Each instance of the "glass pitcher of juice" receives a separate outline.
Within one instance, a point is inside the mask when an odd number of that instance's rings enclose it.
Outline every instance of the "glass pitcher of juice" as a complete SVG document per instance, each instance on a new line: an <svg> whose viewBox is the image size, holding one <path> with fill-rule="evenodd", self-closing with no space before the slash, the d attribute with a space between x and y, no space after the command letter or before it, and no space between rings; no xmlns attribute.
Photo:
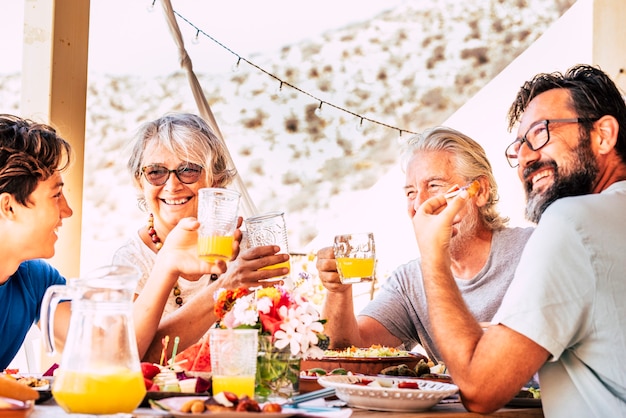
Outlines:
<svg viewBox="0 0 626 418"><path fill-rule="evenodd" d="M68 332L59 367L56 372L52 390L55 400L67 413L100 414L131 413L137 408L146 394L146 390L140 365L133 323L132 299L138 278L138 272L131 267L105 266L83 278L69 280L66 286L59 285L51 286L47 291L42 302L41 321L44 341L47 351L54 353L54 314L59 303L71 301L71 314Z"/></svg>

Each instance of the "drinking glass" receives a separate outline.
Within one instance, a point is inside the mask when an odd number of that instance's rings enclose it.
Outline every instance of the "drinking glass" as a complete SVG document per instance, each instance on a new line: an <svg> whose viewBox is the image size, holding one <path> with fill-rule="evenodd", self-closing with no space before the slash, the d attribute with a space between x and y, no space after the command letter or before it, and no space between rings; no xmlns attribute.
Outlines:
<svg viewBox="0 0 626 418"><path fill-rule="evenodd" d="M237 191L220 188L203 188L199 190L198 219L201 225L198 234L198 251L199 257L206 261L211 263L221 260L228 261L232 258L233 252L234 232L237 226L238 204L239 206L240 195Z"/></svg>
<svg viewBox="0 0 626 418"><path fill-rule="evenodd" d="M258 337L259 331L255 329L233 329L211 328L209 332L210 342L210 351L212 374L212 389L214 394L221 392L231 392L240 397L245 395L254 399L258 346Z"/></svg>
<svg viewBox="0 0 626 418"><path fill-rule="evenodd" d="M287 231L284 216L284 212L271 212L261 215L250 217L245 220L246 230L246 239L248 247L254 247L268 245L276 245L280 247L279 253L289 253L288 246ZM290 260L284 262L261 268L264 269L275 269L285 267L290 269Z"/></svg>
<svg viewBox="0 0 626 418"><path fill-rule="evenodd" d="M338 272L342 283L347 284L358 283L364 281L371 281L374 279L375 265L375 245L373 233L354 233L350 234L343 234L335 236L334 241L334 253L336 260Z"/></svg>

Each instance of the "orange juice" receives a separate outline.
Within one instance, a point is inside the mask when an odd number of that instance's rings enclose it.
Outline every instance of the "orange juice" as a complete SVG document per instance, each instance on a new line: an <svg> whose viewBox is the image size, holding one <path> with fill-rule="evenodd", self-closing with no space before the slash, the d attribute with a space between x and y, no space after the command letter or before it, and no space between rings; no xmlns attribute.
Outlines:
<svg viewBox="0 0 626 418"><path fill-rule="evenodd" d="M213 394L226 391L234 393L239 397L246 395L251 398L254 398L255 386L255 375L247 376L214 376L212 378L212 386Z"/></svg>
<svg viewBox="0 0 626 418"><path fill-rule="evenodd" d="M62 407L66 412L89 414L113 414L122 412L129 413L137 408L146 394L146 389L141 371L134 372L126 369L98 372L67 371L59 370L56 375L52 390L53 395L58 405Z"/></svg>
<svg viewBox="0 0 626 418"><path fill-rule="evenodd" d="M337 258L336 260L339 273L343 283L357 282L361 280L371 280L374 273L374 264L375 260L372 258ZM356 280L350 280L352 279L358 279Z"/></svg>
<svg viewBox="0 0 626 418"><path fill-rule="evenodd" d="M215 262L219 260L227 261L231 259L233 254L233 248L234 236L205 236L203 237L199 237L198 244L198 253L200 258L208 262Z"/></svg>
<svg viewBox="0 0 626 418"><path fill-rule="evenodd" d="M287 260L287 261L280 263L264 267L260 268L260 270L276 269L281 268L286 268L290 269L290 260Z"/></svg>

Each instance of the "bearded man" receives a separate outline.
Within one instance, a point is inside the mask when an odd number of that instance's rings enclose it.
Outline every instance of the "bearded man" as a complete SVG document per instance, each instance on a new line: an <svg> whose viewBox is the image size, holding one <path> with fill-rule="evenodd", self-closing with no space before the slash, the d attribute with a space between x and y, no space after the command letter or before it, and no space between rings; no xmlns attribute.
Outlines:
<svg viewBox="0 0 626 418"><path fill-rule="evenodd" d="M476 141L451 128L437 127L408 139L403 158L406 181L404 188L409 218L413 217L417 206L429 198L443 195L455 186L463 186L476 180L481 187L467 206L455 218L449 252L455 287L462 295L476 321L489 322L498 308L511 280L520 255L519 249L523 247L532 232L532 228L510 228L506 226L508 219L501 216L495 207L498 199L497 185L484 149ZM433 329L424 290L420 258L415 259L397 268L385 282L376 296L356 317L354 313L352 285L341 284L332 248L324 248L318 252L317 266L322 283L328 290L324 305L322 317L328 318L324 331L330 336L331 347L340 348L349 346L368 347L374 343L394 347L402 346L409 351L419 344L424 348L429 358L436 362L441 359L440 348L433 342Z"/></svg>
<svg viewBox="0 0 626 418"><path fill-rule="evenodd" d="M506 156L511 166L516 167L527 194L527 216L538 225L523 251L514 278L490 327L484 332L452 285L454 281L447 249L453 240L454 221L469 201L466 192L452 199L431 198L418 207L413 220L417 241L425 261L422 265L429 311L444 360L468 410L483 413L491 412L508 402L538 370L543 410L546 417L626 417L626 264L623 257L626 240L626 104L616 84L600 69L587 65L578 65L565 72L539 74L522 86L509 112L509 128L519 123L517 139L506 148Z"/></svg>

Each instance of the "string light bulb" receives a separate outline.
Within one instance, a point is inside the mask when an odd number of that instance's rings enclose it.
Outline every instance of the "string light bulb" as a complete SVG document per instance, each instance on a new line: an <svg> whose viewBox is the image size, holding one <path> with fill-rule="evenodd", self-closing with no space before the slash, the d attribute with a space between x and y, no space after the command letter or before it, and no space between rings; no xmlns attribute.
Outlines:
<svg viewBox="0 0 626 418"><path fill-rule="evenodd" d="M320 101L319 104L320 105L316 108L315 113L318 117L322 117L323 115L322 109L323 101Z"/></svg>
<svg viewBox="0 0 626 418"><path fill-rule="evenodd" d="M277 87L275 91L275 95L281 97L283 94L283 86L284 82L282 81L280 81L280 83L278 87Z"/></svg>
<svg viewBox="0 0 626 418"><path fill-rule="evenodd" d="M199 44L200 41L199 38L200 31L198 30L197 29L195 36L192 40L192 44L197 44L195 45Z"/></svg>
<svg viewBox="0 0 626 418"><path fill-rule="evenodd" d="M238 72L238 71L240 68L241 57L238 57L237 61L236 62L231 68L232 72Z"/></svg>
<svg viewBox="0 0 626 418"><path fill-rule="evenodd" d="M364 128L364 123L363 125L364 119L365 118L361 118L356 126L356 127L357 132L363 132Z"/></svg>

